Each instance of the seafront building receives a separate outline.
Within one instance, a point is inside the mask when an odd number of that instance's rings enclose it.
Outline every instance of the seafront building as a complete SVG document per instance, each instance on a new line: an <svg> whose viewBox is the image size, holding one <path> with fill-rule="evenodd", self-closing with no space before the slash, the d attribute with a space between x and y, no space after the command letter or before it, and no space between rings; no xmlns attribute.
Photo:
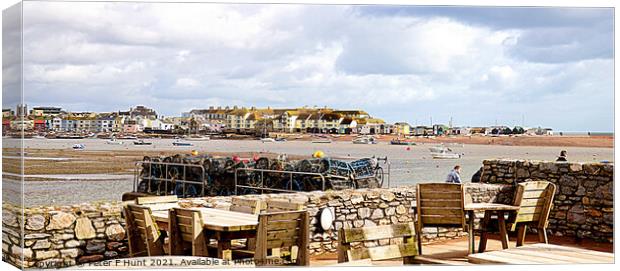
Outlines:
<svg viewBox="0 0 620 271"><path fill-rule="evenodd" d="M451 125L435 124L431 126L413 126L405 122L387 123L382 119L374 117L363 110L344 110L325 107L274 108L241 107L237 106L216 107L212 106L207 109L194 109L179 116L166 117L157 114L156 110L140 105L126 111L106 112L68 112L59 107L47 106L38 106L28 110L26 105L16 107L15 111L11 109L3 109L3 130L5 134L11 131L20 131L74 133L188 133L226 133L260 135L271 132L286 133L315 133L371 135L378 134L388 134L400 136L475 135L519 134L524 133L534 135L554 135L551 128L528 128L500 126L482 127L452 127Z"/></svg>

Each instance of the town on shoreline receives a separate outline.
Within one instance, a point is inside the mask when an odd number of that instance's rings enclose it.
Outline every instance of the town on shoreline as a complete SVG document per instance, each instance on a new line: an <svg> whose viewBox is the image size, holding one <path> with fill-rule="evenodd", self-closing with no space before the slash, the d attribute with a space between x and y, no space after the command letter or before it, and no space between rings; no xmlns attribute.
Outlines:
<svg viewBox="0 0 620 271"><path fill-rule="evenodd" d="M4 135L22 131L28 134L57 133L90 134L90 133L155 134L167 135L172 134L225 134L248 135L267 137L269 133L307 134L370 135L427 136L451 136L488 135L492 136L511 135L555 135L551 128L497 125L480 127L457 126L434 123L427 125L412 125L406 122L388 123L382 119L372 116L364 110L344 110L325 107L273 108L240 107L236 106L216 107L211 106L207 109L194 109L179 116L159 116L155 110L141 105L133 107L126 111L108 112L76 112L64 110L59 107L44 106L34 107L29 111L27 105L18 105L15 110L3 108L3 127Z"/></svg>

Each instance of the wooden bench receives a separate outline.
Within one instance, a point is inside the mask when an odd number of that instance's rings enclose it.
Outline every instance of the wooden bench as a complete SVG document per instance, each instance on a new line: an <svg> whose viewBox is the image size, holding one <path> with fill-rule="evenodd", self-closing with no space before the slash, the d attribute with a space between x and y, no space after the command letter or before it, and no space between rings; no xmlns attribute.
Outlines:
<svg viewBox="0 0 620 271"><path fill-rule="evenodd" d="M418 253L416 240L418 237L416 233L415 226L412 222L408 223L348 229L340 228L338 238L339 238L338 263L368 259L373 261L403 258L403 264L414 264L414 258ZM370 241L375 241L387 239L394 239L397 238L403 238L402 244L394 244L371 247L363 247L364 243ZM352 243L361 243L361 247L357 244L357 247Z"/></svg>

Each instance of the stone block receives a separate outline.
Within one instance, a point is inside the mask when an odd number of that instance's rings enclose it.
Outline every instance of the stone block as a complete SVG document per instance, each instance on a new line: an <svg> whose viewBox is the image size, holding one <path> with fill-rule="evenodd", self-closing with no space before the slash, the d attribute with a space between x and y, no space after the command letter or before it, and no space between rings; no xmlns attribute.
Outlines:
<svg viewBox="0 0 620 271"><path fill-rule="evenodd" d="M32 215L27 218L26 220L26 224L25 228L29 230L35 230L35 231L43 229L45 225L46 220L44 216L39 214L35 214L37 215Z"/></svg>
<svg viewBox="0 0 620 271"><path fill-rule="evenodd" d="M67 228L73 224L77 218L73 215L68 213L62 212L56 212L51 215L50 221L47 227L45 228L48 230L52 230L63 229Z"/></svg>
<svg viewBox="0 0 620 271"><path fill-rule="evenodd" d="M75 229L74 228L76 238L80 240L91 239L95 237L96 236L96 232L91 221L88 217L81 217L76 220L76 224Z"/></svg>
<svg viewBox="0 0 620 271"><path fill-rule="evenodd" d="M35 252L35 259L38 260L43 260L47 259L54 258L58 257L60 255L59 251L55 250L48 251L44 250L40 250Z"/></svg>

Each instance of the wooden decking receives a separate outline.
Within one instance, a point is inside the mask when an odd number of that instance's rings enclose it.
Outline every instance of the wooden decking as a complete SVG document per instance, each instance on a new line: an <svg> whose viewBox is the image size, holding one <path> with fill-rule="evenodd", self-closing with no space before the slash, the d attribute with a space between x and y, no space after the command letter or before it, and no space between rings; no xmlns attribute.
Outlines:
<svg viewBox="0 0 620 271"><path fill-rule="evenodd" d="M540 243L538 244L533 244L497 251L469 255L468 259L470 263L483 264L586 264L609 263L614 263L614 258L613 254L571 247L567 247L549 244Z"/></svg>
<svg viewBox="0 0 620 271"><path fill-rule="evenodd" d="M468 260L468 241L466 237L460 239L437 242L430 244L424 244L424 255L416 257L416 263L423 264L466 265L473 265ZM573 238L569 237L550 237L550 243L559 246L565 250L573 248L586 249L597 255L597 251L602 252L613 253L613 244L601 243L585 241L579 244L575 243ZM333 265L337 263L337 257L335 253L332 255L324 255L311 257L311 266L322 266ZM502 251L502 244L499 238L496 234L490 234L486 250L487 252ZM378 261L373 262L373 266L397 266L402 265L402 261L395 260L389 261ZM531 245L538 244L537 236L528 236L524 245ZM516 238L510 237L509 247L512 249L516 247ZM480 238L476 237L476 244ZM536 264L535 261L529 264Z"/></svg>

